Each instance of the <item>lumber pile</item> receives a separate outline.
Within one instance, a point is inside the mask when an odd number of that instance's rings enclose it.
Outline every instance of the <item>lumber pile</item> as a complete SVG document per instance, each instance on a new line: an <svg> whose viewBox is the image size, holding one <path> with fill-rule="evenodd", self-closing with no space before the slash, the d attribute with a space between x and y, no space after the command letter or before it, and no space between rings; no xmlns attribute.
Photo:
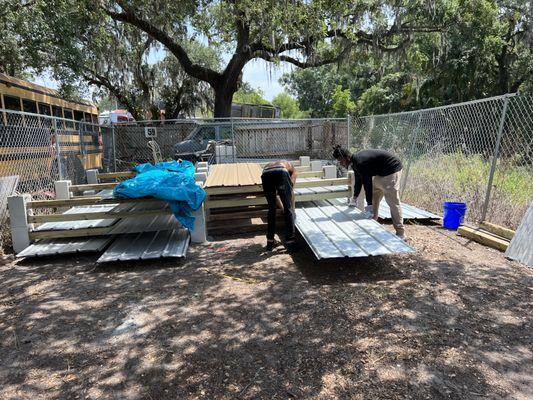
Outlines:
<svg viewBox="0 0 533 400"><path fill-rule="evenodd" d="M458 229L458 233L463 236L479 243L501 251L506 251L509 245L511 240L514 236L515 232L507 228L484 221L483 220L478 228L467 226L462 226Z"/></svg>

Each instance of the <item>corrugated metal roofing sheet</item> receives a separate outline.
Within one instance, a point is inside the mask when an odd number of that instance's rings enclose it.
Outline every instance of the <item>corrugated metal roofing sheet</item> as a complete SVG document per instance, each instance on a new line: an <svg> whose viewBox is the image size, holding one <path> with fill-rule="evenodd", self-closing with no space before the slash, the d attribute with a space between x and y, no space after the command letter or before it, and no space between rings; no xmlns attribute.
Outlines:
<svg viewBox="0 0 533 400"><path fill-rule="evenodd" d="M412 247L381 226L378 222L365 218L362 212L355 208L351 208L346 205L335 205L327 201L303 203L303 207L296 209L297 220L295 225L311 248L318 259L345 257L362 257L415 251Z"/></svg>
<svg viewBox="0 0 533 400"><path fill-rule="evenodd" d="M48 256L53 255L92 252L100 252L115 238L111 236L99 236L97 237L65 238L57 239L43 239L31 245L18 254L17 257L25 257Z"/></svg>
<svg viewBox="0 0 533 400"><path fill-rule="evenodd" d="M533 203L531 203L528 208L510 244L505 253L506 257L520 262L533 268Z"/></svg>
<svg viewBox="0 0 533 400"><path fill-rule="evenodd" d="M66 221L58 222L49 222L39 225L34 231L55 230L70 230L112 226L117 220L115 219L97 219L93 220ZM95 212L106 212L112 210L119 205L115 204L109 204L107 205L99 205L75 206L64 212L64 214L92 213Z"/></svg>
<svg viewBox="0 0 533 400"><path fill-rule="evenodd" d="M183 228L177 229L152 232L133 233L120 235L115 241L97 261L97 263L102 263L116 261L125 261L164 258L180 258L185 256L190 242L190 236L188 230Z"/></svg>
<svg viewBox="0 0 533 400"><path fill-rule="evenodd" d="M151 232L155 231L177 229L181 228L181 224L176 219L172 213L167 215L147 216L142 216L131 218L125 218L120 220L112 229L109 234L117 234L141 232Z"/></svg>
<svg viewBox="0 0 533 400"><path fill-rule="evenodd" d="M402 203L401 206L404 220L424 220L441 219L438 215L432 213L418 208L414 206L404 203ZM390 208L384 199L380 204L379 215L380 219L390 220L391 218ZM335 205L345 205L347 200L343 199L332 199L331 203Z"/></svg>
<svg viewBox="0 0 533 400"><path fill-rule="evenodd" d="M233 164L219 164L211 166L209 175L205 183L204 187L214 187L237 186L248 186L261 184L262 167L258 164L252 163L235 163Z"/></svg>

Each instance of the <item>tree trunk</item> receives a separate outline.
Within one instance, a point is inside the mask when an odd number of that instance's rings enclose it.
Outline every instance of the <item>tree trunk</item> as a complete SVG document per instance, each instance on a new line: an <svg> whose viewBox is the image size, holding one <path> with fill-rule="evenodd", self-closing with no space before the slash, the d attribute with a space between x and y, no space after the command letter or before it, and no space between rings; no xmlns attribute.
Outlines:
<svg viewBox="0 0 533 400"><path fill-rule="evenodd" d="M217 118L231 117L231 108L233 95L236 90L229 89L226 85L215 89L215 94L214 117Z"/></svg>

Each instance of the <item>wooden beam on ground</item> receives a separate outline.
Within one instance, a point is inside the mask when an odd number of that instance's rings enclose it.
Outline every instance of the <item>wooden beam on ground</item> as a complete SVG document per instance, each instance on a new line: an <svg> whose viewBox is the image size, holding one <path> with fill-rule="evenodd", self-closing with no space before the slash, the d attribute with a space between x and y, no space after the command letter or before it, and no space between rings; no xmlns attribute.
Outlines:
<svg viewBox="0 0 533 400"><path fill-rule="evenodd" d="M75 192L82 192L90 190L98 190L113 189L117 184L118 186L118 182L110 182L108 183L90 184L70 185L69 187L70 191Z"/></svg>
<svg viewBox="0 0 533 400"><path fill-rule="evenodd" d="M206 206L208 209L241 207L267 204L266 198L262 196L252 196L242 199L224 199L216 200L210 199ZM295 196L295 202L314 201L336 198L347 198L350 193L348 189L344 191L307 194Z"/></svg>
<svg viewBox="0 0 533 400"><path fill-rule="evenodd" d="M506 239L493 234L480 228L474 228L466 226L460 226L457 232L463 236L482 244L502 251L505 251L509 245L509 241Z"/></svg>
<svg viewBox="0 0 533 400"><path fill-rule="evenodd" d="M130 178L136 175L136 172L132 171L122 171L124 172L103 173L99 173L98 176L99 180L103 182L113 180L119 178Z"/></svg>
<svg viewBox="0 0 533 400"><path fill-rule="evenodd" d="M511 240L514 236L516 232L512 230L498 225L484 221L480 223L480 227L494 234L505 238Z"/></svg>
<svg viewBox="0 0 533 400"><path fill-rule="evenodd" d="M171 209L157 210L130 211L118 212L114 212L110 211L104 212L58 214L40 215L28 216L28 221L31 223L40 223L53 222L72 221L106 219L113 219L135 217L146 216L150 215L154 216L159 215L165 215L172 214Z"/></svg>
<svg viewBox="0 0 533 400"><path fill-rule="evenodd" d="M298 175L299 178L323 178L324 176L324 171L305 171L303 172L299 172Z"/></svg>
<svg viewBox="0 0 533 400"><path fill-rule="evenodd" d="M91 197L81 197L72 199L64 200L43 200L31 201L27 203L27 208L33 209L40 208L49 208L64 207L85 205L104 204L117 204L141 202L153 201L157 201L159 199L151 198L139 198L135 199L129 198L120 199L116 198L104 198L97 196Z"/></svg>

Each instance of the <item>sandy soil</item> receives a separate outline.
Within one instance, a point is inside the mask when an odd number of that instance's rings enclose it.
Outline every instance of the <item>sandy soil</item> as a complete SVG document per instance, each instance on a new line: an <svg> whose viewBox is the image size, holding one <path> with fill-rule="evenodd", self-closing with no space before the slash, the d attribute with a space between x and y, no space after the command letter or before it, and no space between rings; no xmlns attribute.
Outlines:
<svg viewBox="0 0 533 400"><path fill-rule="evenodd" d="M533 398L532 321L531 314L533 270L505 260L502 254L432 226L408 226L412 244L419 250L417 254L318 263L307 248L291 256L281 248L270 254L263 253L264 238L260 235L213 241L207 245L191 247L186 261L140 263L95 267L96 256L17 261L6 259L0 269L0 399L304 399L428 399Z"/></svg>

